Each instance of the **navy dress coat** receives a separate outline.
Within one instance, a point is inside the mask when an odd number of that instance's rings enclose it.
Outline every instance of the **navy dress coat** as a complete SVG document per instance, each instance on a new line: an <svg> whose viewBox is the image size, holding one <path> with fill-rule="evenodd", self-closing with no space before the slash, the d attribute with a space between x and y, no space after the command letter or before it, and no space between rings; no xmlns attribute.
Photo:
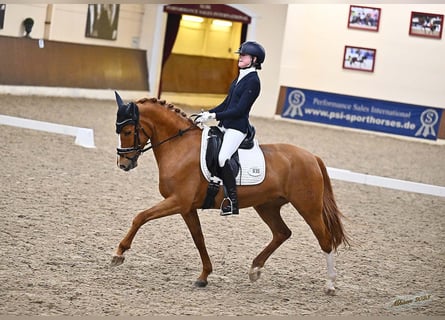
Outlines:
<svg viewBox="0 0 445 320"><path fill-rule="evenodd" d="M249 114L252 107L260 92L260 82L257 71L254 71L249 73L245 76L237 83L237 79L234 80L231 85L228 94L222 103L209 111L216 114L216 120L219 121L219 125L227 129L235 129L244 133L247 133L249 125Z"/></svg>

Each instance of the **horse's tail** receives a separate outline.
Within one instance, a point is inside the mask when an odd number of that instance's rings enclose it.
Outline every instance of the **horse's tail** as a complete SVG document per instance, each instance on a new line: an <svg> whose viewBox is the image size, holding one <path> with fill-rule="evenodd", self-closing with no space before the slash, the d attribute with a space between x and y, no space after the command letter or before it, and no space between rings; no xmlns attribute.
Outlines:
<svg viewBox="0 0 445 320"><path fill-rule="evenodd" d="M316 156L316 158L322 173L324 182L323 203L323 207L322 211L323 217L324 222L331 236L331 246L334 251L342 244L346 246L350 246L350 241L344 229L342 221L343 215L338 208L333 192L330 178L327 171L326 167L322 160Z"/></svg>

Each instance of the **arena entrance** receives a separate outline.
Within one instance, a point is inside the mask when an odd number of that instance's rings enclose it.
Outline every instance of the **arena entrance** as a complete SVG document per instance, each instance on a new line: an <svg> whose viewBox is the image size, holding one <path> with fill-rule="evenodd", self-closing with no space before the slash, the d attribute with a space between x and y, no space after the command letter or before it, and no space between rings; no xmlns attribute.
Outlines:
<svg viewBox="0 0 445 320"><path fill-rule="evenodd" d="M236 76L238 71L237 64L237 56L234 52L238 49L240 44L246 40L247 28L251 21L251 17L236 9L227 5L219 4L185 4L181 5L164 5L164 10L168 15L165 36L158 96L171 101L177 100L184 101L190 100L197 101L197 97L216 97L218 100L226 94L232 81Z"/></svg>

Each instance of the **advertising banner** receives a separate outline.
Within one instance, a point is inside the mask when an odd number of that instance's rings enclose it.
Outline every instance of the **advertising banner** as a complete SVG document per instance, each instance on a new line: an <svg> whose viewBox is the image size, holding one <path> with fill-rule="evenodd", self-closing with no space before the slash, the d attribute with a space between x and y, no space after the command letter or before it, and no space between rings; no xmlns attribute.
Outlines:
<svg viewBox="0 0 445 320"><path fill-rule="evenodd" d="M431 140L436 140L439 127L440 119L442 115L442 109L424 106L351 96L304 89L287 87L286 91L284 104L282 110L281 117L346 127L387 133Z"/></svg>

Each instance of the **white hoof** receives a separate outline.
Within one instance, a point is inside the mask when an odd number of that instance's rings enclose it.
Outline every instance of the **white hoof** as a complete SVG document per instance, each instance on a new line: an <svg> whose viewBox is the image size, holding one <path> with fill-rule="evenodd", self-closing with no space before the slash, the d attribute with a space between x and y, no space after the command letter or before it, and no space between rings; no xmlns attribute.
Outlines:
<svg viewBox="0 0 445 320"><path fill-rule="evenodd" d="M328 295L332 296L336 294L336 290L334 284L331 280L327 280L326 285L325 291L326 295Z"/></svg>
<svg viewBox="0 0 445 320"><path fill-rule="evenodd" d="M251 282L255 282L256 281L260 278L261 272L262 267L254 267L256 268L251 268L249 272L249 278Z"/></svg>

